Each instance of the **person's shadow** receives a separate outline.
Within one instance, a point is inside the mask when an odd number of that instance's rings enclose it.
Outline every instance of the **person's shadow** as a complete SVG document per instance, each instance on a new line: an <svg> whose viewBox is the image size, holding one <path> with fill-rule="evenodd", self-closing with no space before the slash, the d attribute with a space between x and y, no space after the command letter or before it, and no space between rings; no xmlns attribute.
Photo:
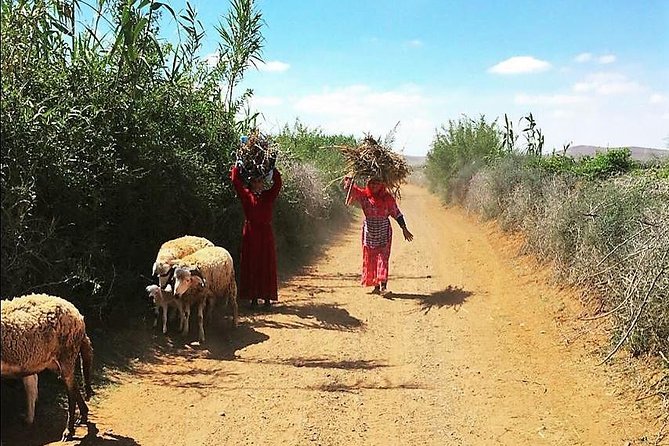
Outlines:
<svg viewBox="0 0 669 446"><path fill-rule="evenodd" d="M399 293L390 292L383 297L390 300L401 299L409 299L418 301L421 308L422 312L426 314L435 307L439 309L443 307L448 307L452 308L457 312L473 293L462 288L449 285L445 290L440 291L429 294L421 294Z"/></svg>

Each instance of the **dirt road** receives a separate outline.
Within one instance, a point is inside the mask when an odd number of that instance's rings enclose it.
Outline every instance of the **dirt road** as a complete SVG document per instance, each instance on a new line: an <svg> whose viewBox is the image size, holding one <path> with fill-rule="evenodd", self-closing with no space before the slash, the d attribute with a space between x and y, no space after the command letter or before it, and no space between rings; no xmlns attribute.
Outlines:
<svg viewBox="0 0 669 446"><path fill-rule="evenodd" d="M499 234L456 209L446 209L422 188L407 185L400 204L416 240L407 244L396 229L391 260L390 297L370 295L358 283L360 256L358 221L330 247L319 261L281 287L279 304L268 312L246 312L236 332L214 336L202 347L160 345L155 360L137 364L135 373L118 375L119 383L98 394L91 406L91 427L79 426L74 444L155 445L619 445L652 444L659 427L650 416L653 412L636 404L632 396L623 393L592 352L592 345L574 322L578 306L571 295L547 284L547 274L534 272L522 259L511 256L513 246L499 239Z"/></svg>

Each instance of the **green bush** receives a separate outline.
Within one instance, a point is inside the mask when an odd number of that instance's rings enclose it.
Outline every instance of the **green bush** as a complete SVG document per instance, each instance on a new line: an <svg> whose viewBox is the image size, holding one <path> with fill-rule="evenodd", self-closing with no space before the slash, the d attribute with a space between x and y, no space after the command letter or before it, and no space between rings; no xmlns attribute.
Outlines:
<svg viewBox="0 0 669 446"><path fill-rule="evenodd" d="M39 2L2 0L3 50L0 54L3 105L1 110L2 230L1 291L4 298L35 291L53 293L74 301L86 316L126 312L126 308L142 303L143 287L149 283L152 262L161 243L184 234L203 235L238 256L243 214L228 177L239 132L249 125L253 117L237 122L235 117L251 93L234 96L234 88L251 60L257 58L262 38L257 27L261 20L250 0L233 1L228 17L219 27L221 60L214 68L196 58L204 34L191 7L174 16L185 40L170 44L159 41L158 12L171 15L172 9L160 2L112 2L97 22L110 24L110 35L98 42L85 27L73 37L66 33L69 18L56 1ZM286 185L277 205L277 239L295 252L305 249L298 234L337 214L340 200L334 200L330 182L336 175L336 154L315 148L341 139L297 126L278 137L288 150L280 165L285 171Z"/></svg>
<svg viewBox="0 0 669 446"><path fill-rule="evenodd" d="M438 190L449 199L462 193L456 188L468 180L466 172L472 174L476 171L470 167L484 165L501 157L504 153L501 148L501 136L496 121L488 123L483 115L476 121L465 116L458 121L449 121L448 127L442 125L441 129L437 131L430 150L427 155L426 166L426 174L434 190Z"/></svg>

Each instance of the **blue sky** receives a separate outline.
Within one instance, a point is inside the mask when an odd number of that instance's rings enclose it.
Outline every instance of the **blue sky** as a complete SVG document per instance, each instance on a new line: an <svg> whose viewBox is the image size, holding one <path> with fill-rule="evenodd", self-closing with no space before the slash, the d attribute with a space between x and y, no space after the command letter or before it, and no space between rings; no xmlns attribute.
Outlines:
<svg viewBox="0 0 669 446"><path fill-rule="evenodd" d="M265 45L262 55L266 65L248 71L242 86L255 90L251 106L262 113L261 129L270 133L299 118L304 124L332 133L384 136L399 122L394 148L409 155L425 155L438 127L464 115L475 118L484 113L489 122L507 113L515 122L531 111L546 136L546 149L559 148L566 143L611 146L633 145L666 149L669 135L669 0L631 1L469 1L421 0L400 2L353 0L327 1L259 0L256 4L263 14ZM207 32L203 55L215 52L217 35L213 27L228 9L228 2L192 1ZM172 1L175 10L183 6Z"/></svg>

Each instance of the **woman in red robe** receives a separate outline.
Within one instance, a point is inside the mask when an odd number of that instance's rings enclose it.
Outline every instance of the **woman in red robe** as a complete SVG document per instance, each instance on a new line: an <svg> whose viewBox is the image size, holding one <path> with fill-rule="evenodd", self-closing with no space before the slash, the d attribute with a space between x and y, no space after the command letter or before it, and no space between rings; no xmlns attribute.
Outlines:
<svg viewBox="0 0 669 446"><path fill-rule="evenodd" d="M348 194L347 204L355 203L360 205L365 216L362 233L363 256L362 275L362 286L374 286L372 293L379 294L386 294L387 290L388 274L392 237L392 230L388 216L391 216L399 223L406 241L413 241L413 236L407 228L404 218L394 198L388 191L385 184L374 178L369 179L367 187L363 189L352 183L351 177L344 177L344 186Z"/></svg>
<svg viewBox="0 0 669 446"><path fill-rule="evenodd" d="M251 305L256 306L259 299L264 299L265 306L270 306L271 301L278 301L277 268L275 244L272 226L272 219L273 207L282 185L282 180L278 169L274 168L272 172L273 185L267 190L262 189L264 185L262 178L251 179L248 186L244 183L239 166L233 166L231 173L231 179L235 189L241 201L245 217L242 236L240 267L240 280L238 298L251 301Z"/></svg>

